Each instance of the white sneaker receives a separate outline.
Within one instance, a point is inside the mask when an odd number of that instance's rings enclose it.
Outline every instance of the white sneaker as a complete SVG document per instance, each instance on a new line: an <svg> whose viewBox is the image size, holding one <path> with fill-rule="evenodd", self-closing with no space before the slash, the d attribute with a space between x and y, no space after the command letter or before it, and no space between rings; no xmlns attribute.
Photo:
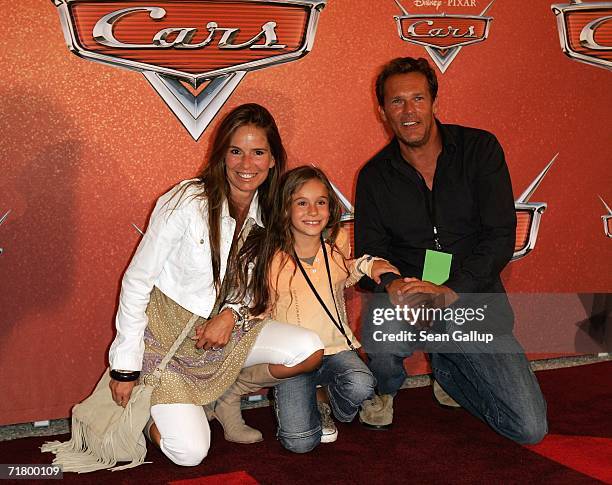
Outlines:
<svg viewBox="0 0 612 485"><path fill-rule="evenodd" d="M323 402L317 402L317 404L321 419L322 431L321 443L331 443L336 441L338 435L338 431L332 417L331 410L328 404Z"/></svg>

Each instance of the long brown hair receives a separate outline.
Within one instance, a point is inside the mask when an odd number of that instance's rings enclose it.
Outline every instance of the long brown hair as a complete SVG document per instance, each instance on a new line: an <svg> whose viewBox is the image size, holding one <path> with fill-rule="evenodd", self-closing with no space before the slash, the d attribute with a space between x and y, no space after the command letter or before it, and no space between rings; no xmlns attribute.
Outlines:
<svg viewBox="0 0 612 485"><path fill-rule="evenodd" d="M294 238L291 229L291 218L292 196L308 181L314 179L319 180L328 190L328 204L330 216L323 234L326 242L332 247L332 251L340 253L335 244L340 227L341 204L326 175L322 170L311 166L300 166L285 173L282 178L272 213L270 224L264 228L253 229L235 260L234 281L232 285L236 290L231 300L237 303L241 301L247 293L252 297L250 308L251 314L259 315L265 312L269 305L276 300L277 294L272 301L269 286L271 282L269 278L272 263L277 252L281 252L284 258L281 264L281 268L291 261L294 267L294 273L297 266L294 249Z"/></svg>
<svg viewBox="0 0 612 485"><path fill-rule="evenodd" d="M218 292L220 288L220 246L221 232L220 221L223 204L226 199L231 209L233 204L230 196L230 188L226 173L225 157L228 151L232 137L239 128L246 125L253 125L264 130L275 164L270 170L266 179L258 188L259 213L264 226L268 226L268 222L273 208L273 203L280 179L285 170L287 156L275 120L267 109L260 105L253 103L241 105L235 108L224 117L214 133L208 160L204 167L193 182L185 185L184 189L194 185L201 188L196 197L207 199L208 214L209 242L211 253L213 280Z"/></svg>

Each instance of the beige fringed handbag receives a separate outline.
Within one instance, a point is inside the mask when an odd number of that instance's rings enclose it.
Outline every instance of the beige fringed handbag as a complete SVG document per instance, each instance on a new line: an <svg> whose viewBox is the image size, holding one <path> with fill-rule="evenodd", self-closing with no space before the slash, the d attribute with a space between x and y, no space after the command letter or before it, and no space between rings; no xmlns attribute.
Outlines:
<svg viewBox="0 0 612 485"><path fill-rule="evenodd" d="M190 319L154 372L146 378L144 383L134 387L129 401L124 409L113 401L110 386L110 369L107 370L90 397L72 408L72 435L69 441L62 443L58 441L45 443L41 448L41 452L50 452L56 455L52 464L63 466L63 472L76 472L83 473L106 469L114 471L135 467L143 464L147 449L143 430L150 417L150 405L152 393L167 365L191 330L199 317L195 314ZM209 319L218 314L227 291L227 278L224 278ZM249 232L253 222L248 218L237 241L237 250L241 247ZM117 462L130 462L126 465L116 466Z"/></svg>
<svg viewBox="0 0 612 485"><path fill-rule="evenodd" d="M150 417L151 395L168 363L191 330L199 317L195 314L188 322L186 326L153 373L145 378L145 382L134 387L129 401L124 409L113 401L110 386L110 368L105 373L90 396L72 409L71 439L64 443L57 441L45 443L41 448L41 452L50 452L56 455L52 464L62 466L64 472L74 472L83 473L106 469L114 471L135 467L144 463L147 450L143 430ZM116 466L117 462L130 462L126 465ZM217 314L218 303L210 316Z"/></svg>

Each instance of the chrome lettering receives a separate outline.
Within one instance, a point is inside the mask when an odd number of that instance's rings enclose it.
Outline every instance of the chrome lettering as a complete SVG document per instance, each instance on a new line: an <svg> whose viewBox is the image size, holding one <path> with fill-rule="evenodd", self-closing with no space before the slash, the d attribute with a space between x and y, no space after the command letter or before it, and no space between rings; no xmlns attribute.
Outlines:
<svg viewBox="0 0 612 485"><path fill-rule="evenodd" d="M427 26L431 26L435 23L431 20L420 20L413 23L408 27L407 32L411 37L422 38L444 38L448 37L457 38L477 38L474 26L470 26L465 33L460 33L459 29L449 25L446 29L440 28L432 28L425 34L420 34L416 32L416 28L422 24L426 24Z"/></svg>
<svg viewBox="0 0 612 485"><path fill-rule="evenodd" d="M155 46L167 48L168 47L173 47L177 45L182 45L190 42L197 31L195 28L166 28L157 32L153 38L153 43ZM176 38L172 41L168 41L168 37L176 33Z"/></svg>
<svg viewBox="0 0 612 485"><path fill-rule="evenodd" d="M140 12L149 12L150 18L156 21L163 19L166 15L166 10L160 7L133 7L121 9L110 13L99 19L93 30L93 39L100 44L113 48L128 49L165 49L169 48L184 49L196 49L205 47L212 44L218 32L221 36L217 44L219 49L284 49L286 45L279 44L275 30L277 23L272 21L266 22L259 33L246 42L233 44L240 30L239 28L220 27L216 22L210 22L205 26L209 33L202 42L195 44L190 43L199 30L194 27L172 27L159 30L153 37L151 44L128 44L117 40L112 29L119 20L125 16Z"/></svg>
<svg viewBox="0 0 612 485"><path fill-rule="evenodd" d="M603 46L597 43L594 38L595 33L598 28L603 24L612 19L612 15L611 15L594 20L586 25L585 25L580 34L580 43L583 47L594 50L612 50L612 46Z"/></svg>
<svg viewBox="0 0 612 485"><path fill-rule="evenodd" d="M277 23L272 21L268 21L262 27L262 31L250 40L241 44L234 44L232 43L239 30L240 29L222 29L226 31L218 44L219 48L232 49L240 49L248 47L253 49L274 48L285 48L285 45L278 45L277 42L278 41L275 30ZM254 44L263 37L265 40L264 44Z"/></svg>
<svg viewBox="0 0 612 485"><path fill-rule="evenodd" d="M163 8L155 7L131 7L112 12L102 17L95 25L93 31L93 37L96 42L103 45L114 48L143 48L158 47L154 45L125 44L119 41L114 37L113 28L114 24L121 18L134 13L146 11L153 20L160 20L165 17L166 12Z"/></svg>

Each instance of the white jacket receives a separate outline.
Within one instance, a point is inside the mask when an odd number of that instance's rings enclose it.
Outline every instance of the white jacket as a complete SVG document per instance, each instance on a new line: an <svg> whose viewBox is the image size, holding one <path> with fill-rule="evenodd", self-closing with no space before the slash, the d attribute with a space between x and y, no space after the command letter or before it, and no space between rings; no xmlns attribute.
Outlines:
<svg viewBox="0 0 612 485"><path fill-rule="evenodd" d="M123 277L116 321L117 334L109 351L109 361L112 369L141 370L144 351L144 333L148 320L145 313L153 287L157 286L164 294L192 313L207 317L213 309L216 298L213 280L206 199L194 197L202 188L190 187L180 196L176 195L187 181L183 181L159 198L150 218L148 227ZM227 199L221 208L220 279L224 276L235 229L236 221L230 216ZM261 225L257 193L251 203L247 219L252 218L256 224Z"/></svg>

